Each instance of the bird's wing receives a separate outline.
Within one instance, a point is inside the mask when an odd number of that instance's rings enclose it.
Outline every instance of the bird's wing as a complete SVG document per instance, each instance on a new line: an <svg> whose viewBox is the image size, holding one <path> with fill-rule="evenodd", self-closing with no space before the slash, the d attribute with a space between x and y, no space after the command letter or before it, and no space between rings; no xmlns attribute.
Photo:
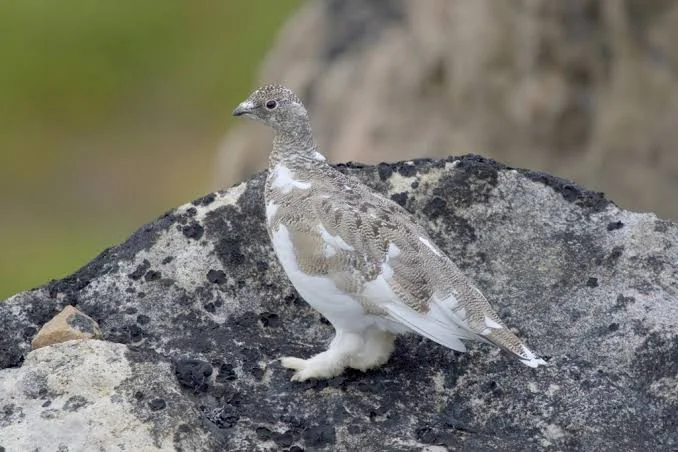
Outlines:
<svg viewBox="0 0 678 452"><path fill-rule="evenodd" d="M477 334L468 324L463 307L445 273L451 263L409 213L397 204L370 192L364 192L354 199L347 199L343 196L322 196L309 204L304 217L312 216L314 220L305 224L316 224L323 243L322 252L318 252L317 259L325 259L327 276L333 279L338 288L360 299L368 311L373 311L401 324L422 335L454 350L465 351L465 346L459 339L478 339Z"/></svg>
<svg viewBox="0 0 678 452"><path fill-rule="evenodd" d="M314 230L306 233L321 239L322 247L316 247L316 267L333 280L338 289L359 299L369 312L383 315L438 343L455 350L466 351L461 339L476 339L492 343L518 357L524 363L533 367L544 362L533 353L505 326L484 297L449 258L436 246L423 228L417 224L413 216L398 204L366 189L358 194L347 188L345 193L320 194L309 197L303 213L307 224L314 224Z"/></svg>

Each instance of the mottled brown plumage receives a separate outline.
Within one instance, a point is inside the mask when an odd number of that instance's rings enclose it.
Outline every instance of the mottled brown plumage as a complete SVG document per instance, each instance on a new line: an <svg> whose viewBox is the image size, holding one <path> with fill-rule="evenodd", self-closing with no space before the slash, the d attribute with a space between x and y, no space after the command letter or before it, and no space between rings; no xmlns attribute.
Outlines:
<svg viewBox="0 0 678 452"><path fill-rule="evenodd" d="M283 365L297 370L294 379L321 378L340 374L346 366L364 369L384 364L393 349L393 334L414 331L446 346L461 351L466 350L460 339L475 339L495 344L533 367L546 363L534 354L504 325L485 298L460 270L433 242L426 232L404 208L334 169L324 161L313 141L308 115L300 100L287 88L271 84L256 91L235 110L235 115L246 115L270 125L276 131L265 192L268 228L274 248L286 272L301 295L333 324L337 333L328 350L309 359L283 358Z"/></svg>

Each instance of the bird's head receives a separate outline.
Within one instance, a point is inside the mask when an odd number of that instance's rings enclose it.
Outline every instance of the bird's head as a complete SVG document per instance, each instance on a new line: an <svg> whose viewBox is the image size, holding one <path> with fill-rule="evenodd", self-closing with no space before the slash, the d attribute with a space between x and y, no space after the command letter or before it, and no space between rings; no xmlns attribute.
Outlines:
<svg viewBox="0 0 678 452"><path fill-rule="evenodd" d="M233 116L242 116L257 120L277 130L283 130L290 127L297 127L308 122L308 114L300 99L289 89L279 85L266 85L252 92L246 100L239 104L237 108L233 111Z"/></svg>

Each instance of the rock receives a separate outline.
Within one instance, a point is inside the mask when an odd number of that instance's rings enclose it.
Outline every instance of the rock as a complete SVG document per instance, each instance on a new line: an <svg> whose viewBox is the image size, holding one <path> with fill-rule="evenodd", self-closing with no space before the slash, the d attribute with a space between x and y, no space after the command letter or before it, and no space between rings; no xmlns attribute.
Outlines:
<svg viewBox="0 0 678 452"><path fill-rule="evenodd" d="M323 153L332 162L358 161L370 163L475 152L518 166L527 166L577 180L586 186L605 191L627 208L654 212L678 220L678 152L678 45L678 3L664 0L654 2L581 0L570 2L535 0L518 2L429 0L425 2L342 0L315 0L305 2L299 12L289 20L263 64L258 83L283 82L302 97L312 116L314 131ZM270 134L255 124L237 124L225 138L219 157L217 184L232 183L265 167L271 145Z"/></svg>
<svg viewBox="0 0 678 452"><path fill-rule="evenodd" d="M30 353L21 367L0 371L0 446L8 451L77 450L215 450L215 444L203 430L199 408L182 395L169 363L156 357L150 351L134 350L125 345L110 342L73 340L38 349Z"/></svg>
<svg viewBox="0 0 678 452"><path fill-rule="evenodd" d="M95 321L72 306L67 305L59 314L43 326L32 341L31 345L33 350L50 345L71 340L82 339L101 339L103 335L99 327Z"/></svg>
<svg viewBox="0 0 678 452"><path fill-rule="evenodd" d="M471 343L467 354L456 353L414 335L399 338L393 358L382 368L365 373L354 371L325 382L290 383L291 373L274 362L280 355L307 356L323 350L333 330L299 298L276 262L264 227L263 174L223 192L215 193L173 210L134 233L125 243L108 249L75 274L0 302L0 359L2 390L0 445L11 451L18 431L51 431L53 442L75 449L96 402L115 404L115 413L127 412L133 429L157 435L156 448L206 449L186 446L181 441L203 441L223 450L303 449L308 450L483 450L668 450L678 448L678 226L653 215L623 211L598 193L589 192L565 180L529 170L515 170L475 155L441 160L421 160L373 166L339 165L339 169L392 197L416 215L438 243L481 288L505 322L549 360L547 368L529 369L487 345ZM60 362L80 369L71 384L63 380L57 406L78 395L91 403L64 420L40 417L39 396L20 395L28 381L39 381L21 375L52 375L62 350L71 350ZM70 303L99 323L105 341L67 342L30 352L30 341L39 327ZM115 438L120 418L104 413L95 417L98 438ZM104 372L114 390L115 397L92 395L102 384L97 376ZM137 391L144 393L143 403L134 398Z"/></svg>

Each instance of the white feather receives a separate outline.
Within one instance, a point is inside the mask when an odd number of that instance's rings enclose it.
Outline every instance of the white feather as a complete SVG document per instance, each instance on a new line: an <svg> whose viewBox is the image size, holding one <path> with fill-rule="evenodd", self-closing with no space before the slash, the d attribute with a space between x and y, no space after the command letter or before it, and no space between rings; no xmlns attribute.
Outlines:
<svg viewBox="0 0 678 452"><path fill-rule="evenodd" d="M522 363L530 367L535 368L541 365L547 365L547 363L536 355L524 345L521 345L525 358L519 360L522 362Z"/></svg>
<svg viewBox="0 0 678 452"><path fill-rule="evenodd" d="M327 230L322 224L318 224L318 229L320 233L322 239L325 241L326 245L335 248L342 250L351 251L355 251L355 249L347 243L338 235L331 235Z"/></svg>
<svg viewBox="0 0 678 452"><path fill-rule="evenodd" d="M391 317L400 322L421 335L449 348L462 352L466 352L466 347L460 340L463 336L463 331L458 326L451 324L439 322L428 315L421 314L408 307L402 303L392 303L386 307Z"/></svg>
<svg viewBox="0 0 678 452"><path fill-rule="evenodd" d="M432 303L432 309L426 313L420 313L411 308L396 295L388 282L394 272L388 262L384 262L380 276L365 285L363 296L387 312L387 319L400 323L409 329L442 345L463 352L466 348L460 339L472 338L471 334L457 323L451 321L449 315L443 315L441 311L446 311L445 307ZM389 252L396 254L399 250L394 244L392 249L389 245ZM398 332L392 326L389 331Z"/></svg>
<svg viewBox="0 0 678 452"><path fill-rule="evenodd" d="M272 201L269 201L266 206L266 216L268 224L270 225L272 220L276 213L279 207L279 206Z"/></svg>
<svg viewBox="0 0 678 452"><path fill-rule="evenodd" d="M389 243L389 246L387 250L386 260L391 259L397 257L401 254L401 251L399 247L398 247L393 243Z"/></svg>
<svg viewBox="0 0 678 452"><path fill-rule="evenodd" d="M305 190L309 189L312 183L296 180L293 174L286 166L279 164L273 170L271 186L273 188L279 189L283 193L288 193L295 188Z"/></svg>
<svg viewBox="0 0 678 452"><path fill-rule="evenodd" d="M429 240L424 237L419 237L419 240L426 246L435 254L441 258L442 254Z"/></svg>
<svg viewBox="0 0 678 452"><path fill-rule="evenodd" d="M402 252L394 243L389 244L384 262L381 267L381 273L376 279L365 284L360 297L374 307L383 311L382 315L366 314L364 306L357 297L339 290L330 278L323 276L313 276L304 272L299 268L295 251L288 229L281 224L272 234L272 242L277 255L288 276L303 298L314 308L325 316L337 329L352 332L363 332L373 327L396 334L411 331L415 332L448 348L462 352L467 350L462 340L470 339L483 340L481 336L476 335L466 327L464 310L460 309L457 299L452 294L443 299L431 298L429 310L425 313L419 312L410 307L395 294L389 282L395 273L388 260L398 256ZM319 225L320 234L332 251L351 248L341 237L331 235L323 226ZM522 362L532 368L546 363L525 347ZM485 324L488 328L502 328L500 324L486 317Z"/></svg>
<svg viewBox="0 0 678 452"><path fill-rule="evenodd" d="M502 329L503 327L502 325L493 320L486 316L485 315L484 322L485 326L492 329Z"/></svg>
<svg viewBox="0 0 678 452"><path fill-rule="evenodd" d="M324 315L335 327L351 331L362 331L373 322L365 317L363 308L354 298L338 289L330 278L322 276L313 276L304 272L299 268L295 251L288 229L281 224L272 234L272 243L275 251L281 263L291 282L305 300L314 308Z"/></svg>

